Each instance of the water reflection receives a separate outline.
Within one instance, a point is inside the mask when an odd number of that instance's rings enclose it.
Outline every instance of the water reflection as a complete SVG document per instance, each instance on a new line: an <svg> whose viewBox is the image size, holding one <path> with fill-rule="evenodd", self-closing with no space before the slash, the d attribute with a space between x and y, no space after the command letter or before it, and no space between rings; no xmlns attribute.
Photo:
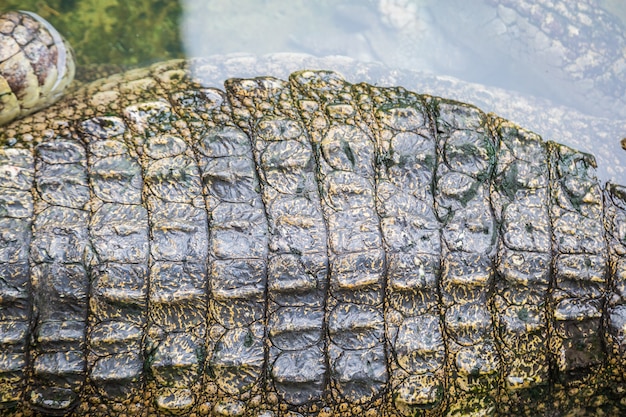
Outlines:
<svg viewBox="0 0 626 417"><path fill-rule="evenodd" d="M132 2L106 2L50 0L3 0L7 8L30 9L40 14L64 33L77 52L80 63L120 63L134 66L182 56L204 56L242 52L256 55L277 52L299 52L316 56L339 55L367 62L380 62L390 69L373 69L369 74L349 69L350 65L339 66L349 79L358 80L365 75L368 81L381 84L401 84L416 91L446 96L468 102L512 120L542 135L597 155L600 177L626 183L626 154L619 142L626 134L626 32L624 28L626 9L623 0L318 0L228 0L144 0ZM321 68L334 69L329 61L318 61ZM234 68L228 75L239 75Z"/></svg>
<svg viewBox="0 0 626 417"><path fill-rule="evenodd" d="M622 23L593 0L549 2L499 0L380 0L363 2L354 0L329 1L272 1L254 2L239 0L227 2L215 1L185 0L182 27L184 47L188 56L203 56L236 52L253 52L259 54L288 51L309 53L317 56L344 55L363 61L380 61L389 66L451 75L460 79L546 97L596 116L626 117L626 36Z"/></svg>
<svg viewBox="0 0 626 417"><path fill-rule="evenodd" d="M626 39L623 23L596 0L576 1L448 0L392 0L290 1L268 0L261 2L238 0L229 2L186 0L183 8L182 39L187 56L206 56L239 52L262 54L287 51L308 53L316 56L345 55L360 61L379 61L392 68L405 68L422 73L395 72L395 79L418 91L448 96L473 103L511 119L551 139L597 154L601 178L619 180L625 177L626 154L620 147L620 139L626 131Z"/></svg>

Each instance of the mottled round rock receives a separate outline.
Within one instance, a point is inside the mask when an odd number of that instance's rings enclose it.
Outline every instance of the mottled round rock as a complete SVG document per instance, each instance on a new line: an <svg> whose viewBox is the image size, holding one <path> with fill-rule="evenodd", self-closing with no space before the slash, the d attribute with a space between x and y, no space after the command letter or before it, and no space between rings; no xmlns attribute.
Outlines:
<svg viewBox="0 0 626 417"><path fill-rule="evenodd" d="M0 86L0 125L25 116L50 105L58 100L72 81L75 73L75 64L73 52L68 43L50 23L34 13L21 11L11 11L0 15Z"/></svg>

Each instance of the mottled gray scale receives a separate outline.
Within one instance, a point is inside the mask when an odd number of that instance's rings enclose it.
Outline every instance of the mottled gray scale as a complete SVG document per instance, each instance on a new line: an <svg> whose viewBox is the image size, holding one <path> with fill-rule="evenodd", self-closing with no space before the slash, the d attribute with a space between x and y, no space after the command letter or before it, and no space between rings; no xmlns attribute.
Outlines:
<svg viewBox="0 0 626 417"><path fill-rule="evenodd" d="M353 177L358 178L368 177L371 173L372 168L371 163L375 157L375 150L369 143L361 141L363 133L356 127L348 125L331 125L321 141L322 156L334 171L344 171L355 174ZM327 112L332 114L337 108L331 105L327 105ZM352 113L348 115L355 117Z"/></svg>
<svg viewBox="0 0 626 417"><path fill-rule="evenodd" d="M496 245L496 225L490 202L490 182L496 147L488 129L486 116L479 110L468 105L434 99L429 103L434 107L438 144L438 163L436 174L434 205L438 218L442 223L442 240L440 288L446 346L446 374L456 376L449 379L449 393L456 401L447 412L454 413L461 409L470 410L474 413L494 414L498 383L500 360L494 337L490 295L492 291L495 268L493 261Z"/></svg>
<svg viewBox="0 0 626 417"><path fill-rule="evenodd" d="M132 323L141 324L145 323L145 317L147 281L147 258L143 262L137 263L107 262L92 268L92 282L90 306L90 316L95 320L99 320L103 323L108 323L107 320L119 320ZM147 256L147 250L143 254Z"/></svg>
<svg viewBox="0 0 626 417"><path fill-rule="evenodd" d="M469 302L464 304L452 304L446 311L444 322L448 335L459 345L465 347L472 347L490 338L491 334L491 315L489 310L478 304ZM465 350L460 348L461 351Z"/></svg>
<svg viewBox="0 0 626 417"><path fill-rule="evenodd" d="M206 278L206 266L201 263L188 261L180 262L155 261L151 267L151 276L149 294L149 302L152 309L150 318L159 326L158 332L180 332L180 322L189 323L190 327L195 332L202 332L206 320L204 310L197 307L204 300L205 292L203 284ZM201 334L196 337L205 337Z"/></svg>
<svg viewBox="0 0 626 417"><path fill-rule="evenodd" d="M420 388L420 392L416 393L416 397L401 397L401 401L408 405L432 404L436 406L440 395L438 391L442 389L441 383L441 376L436 371L442 368L445 358L444 341L439 317L433 314L425 314L404 319L393 340L399 367L411 375L401 382L396 390L410 390L414 392L416 388ZM423 386L419 384L426 377L436 384ZM401 404L396 404L401 409Z"/></svg>
<svg viewBox="0 0 626 417"><path fill-rule="evenodd" d="M323 328L320 324L324 319L324 312L322 308L298 307L279 307L277 314L270 317L268 324L268 333L273 346L283 351L287 350L296 351L305 349L318 344L324 340Z"/></svg>
<svg viewBox="0 0 626 417"><path fill-rule="evenodd" d="M189 204L173 203L162 203L160 199L154 199L148 200L148 209L150 216L152 233L151 254L154 260L186 262L192 262L203 260L207 255L207 246L206 229L206 210L202 207ZM202 201L195 201L199 204Z"/></svg>
<svg viewBox="0 0 626 417"><path fill-rule="evenodd" d="M261 152L259 164L262 170L265 181L278 193L292 195L301 194L302 190L307 185L303 183L303 177L298 173L302 168L311 170L314 165L311 152L310 146L307 146L296 140L286 140L281 142L271 143ZM267 133L264 132L260 134L268 138L264 140L272 140L270 135L275 132ZM273 124L271 120L268 123L260 126L260 129L269 129L267 125Z"/></svg>
<svg viewBox="0 0 626 417"><path fill-rule="evenodd" d="M215 238L210 243L210 250L215 258L224 260L248 258L262 258L267 251L266 246L258 245L258 238L265 240L267 232L265 225L266 219L260 197L249 202L236 203L224 202L216 206L212 213L212 218L214 225L212 232Z"/></svg>
<svg viewBox="0 0 626 417"><path fill-rule="evenodd" d="M124 155L128 150L126 144L114 138L124 134L128 130L123 119L117 116L103 116L86 119L80 122L80 130L94 139L90 143L90 153L96 156L101 157L116 155Z"/></svg>
<svg viewBox="0 0 626 417"><path fill-rule="evenodd" d="M99 201L101 205L92 212L90 224L90 234L94 249L100 261L104 262L131 263L147 263L148 241L147 213L145 207L138 205L122 203L106 203Z"/></svg>
<svg viewBox="0 0 626 417"><path fill-rule="evenodd" d="M144 355L142 345L146 320L146 304L148 279L147 256L147 245L142 250L144 259L138 264L131 263L120 254L118 259L103 262L92 270L92 281L90 311L90 322L88 368L89 376L98 395L110 401L123 401L137 394L142 387ZM144 217L144 226L147 230L147 221Z"/></svg>
<svg viewBox="0 0 626 417"><path fill-rule="evenodd" d="M136 162L131 157L123 156L129 152L121 149L121 155L115 155L101 158L95 157L96 162L91 164L90 175L95 180L92 180L92 189L95 196L104 202L139 205L141 202L141 190L142 182L141 171Z"/></svg>
<svg viewBox="0 0 626 417"><path fill-rule="evenodd" d="M555 356L558 381L568 387L576 387L582 384L592 387L600 382L598 369L604 356L602 329L602 308L606 283L608 255L604 233L602 192L595 175L595 161L591 155L582 153L561 145L550 142L548 146L550 162L550 197L552 201L550 208L554 257L552 263L552 285L550 302L554 329L550 335L551 353ZM586 403L592 394L591 389L579 391L579 395L570 397L573 403Z"/></svg>
<svg viewBox="0 0 626 417"><path fill-rule="evenodd" d="M244 203L250 201L254 201L258 194L254 163L250 155L250 145L248 137L237 127L227 125L225 126L216 126L203 133L196 145L198 151L203 183L209 193L221 202ZM255 213L260 211L252 207ZM241 207L239 204L233 207Z"/></svg>
<svg viewBox="0 0 626 417"><path fill-rule="evenodd" d="M354 213L354 215L364 218L367 222L374 214L374 210L368 207L367 203L374 198L374 192L370 189L368 179L351 172L332 171L327 174L328 190L324 197L327 204L333 211L336 216L348 211L351 216L350 209L363 209L364 213ZM336 130L343 130L343 132L338 132L348 135L354 135L356 128L352 127L348 127L344 129L340 128Z"/></svg>
<svg viewBox="0 0 626 417"><path fill-rule="evenodd" d="M444 373L445 348L440 322L438 288L441 250L439 224L433 209L432 186L437 159L436 144L426 108L420 97L401 88L378 88L359 83L354 88L363 117L372 128L377 145L376 209L381 220L384 247L386 251L387 275L385 318L390 364L391 399L400 414L411 415L419 408L440 408L445 380Z"/></svg>
<svg viewBox="0 0 626 417"><path fill-rule="evenodd" d="M205 352L207 295L208 223L199 170L193 152L178 130L183 127L180 118L168 103L148 98L143 103L125 107L124 113L137 154L143 156L139 159L144 183L142 193L143 203L147 210L150 231L149 282L147 294L147 313L145 353L150 360L149 368L152 379L147 385L154 395L154 407L161 412L183 413L193 407L200 389ZM151 85L153 80L140 81Z"/></svg>
<svg viewBox="0 0 626 417"><path fill-rule="evenodd" d="M89 235L97 261L91 270L87 370L94 394L106 401L126 401L142 388L144 359L142 341L146 322L147 304L149 240L148 215L146 208L142 205L142 180L140 163L131 153L125 141L126 126L123 118L110 116L101 118L95 117L81 122L80 127L83 141L87 144L89 177L92 193Z"/></svg>
<svg viewBox="0 0 626 417"><path fill-rule="evenodd" d="M326 244L327 239L315 171L315 157L304 126L294 106L288 82L272 78L259 78L250 80L230 80L226 86L233 109L234 120L247 132L252 141L252 148L259 175L262 196L266 211L270 235L267 270L268 306L269 365L272 382L269 386L287 403L303 411L312 403L321 400L327 373L325 355L325 302L327 287L328 262Z"/></svg>
<svg viewBox="0 0 626 417"><path fill-rule="evenodd" d="M294 274L293 278L309 280L309 276L316 281L319 279L313 277L319 274L325 275L327 262L323 259L319 260L312 254L319 253L323 258L327 257L325 253L318 250L321 246L326 247L326 233L322 223L313 221L317 216L321 216L319 202L298 194L296 195L287 195L292 198L283 197L274 201L271 207L275 224L275 234L270 242L270 249L275 252L284 254L278 264L283 266L284 272L304 269L310 271L304 275ZM288 296L288 292L280 291L282 298ZM299 256L306 253L312 255L304 257ZM317 272L316 263L321 269ZM287 256L290 252L293 256ZM320 279L325 281L325 277ZM269 284L274 285L274 281ZM281 304L287 302L283 300ZM295 269L286 269L291 267Z"/></svg>
<svg viewBox="0 0 626 417"><path fill-rule="evenodd" d="M149 139L145 147L145 151L148 157L152 159L157 159L170 158L182 154L188 148L184 140L166 133L167 134L157 135Z"/></svg>
<svg viewBox="0 0 626 417"><path fill-rule="evenodd" d="M256 179L252 174L254 171L254 166L251 160L245 156L240 158L226 158L213 160L206 166L205 173L203 180L212 191L214 195L224 201L237 202L253 199L257 192L255 188Z"/></svg>
<svg viewBox="0 0 626 417"><path fill-rule="evenodd" d="M31 264L30 279L35 307L33 313L35 318L33 340L30 358L32 381L27 397L32 407L46 413L66 413L77 403L85 380L85 339L89 292L89 271L93 255L90 246L88 232L89 212L84 208L90 197L87 175L86 151L83 144L69 140L50 141L35 148L35 209L29 259Z"/></svg>
<svg viewBox="0 0 626 417"><path fill-rule="evenodd" d="M238 327L225 332L217 339L211 359L211 369L215 376L215 381L219 388L233 400L239 397L258 383L265 361L263 345L264 333L264 325L257 321L246 327Z"/></svg>
<svg viewBox="0 0 626 417"><path fill-rule="evenodd" d="M168 343L163 343L155 352L151 359L152 375L160 386L173 388L183 390L193 385L202 365L198 362L197 342L191 335L181 332L173 332L168 338ZM193 317L191 319L192 323L198 323L197 318ZM169 393L172 391L162 390Z"/></svg>
<svg viewBox="0 0 626 417"><path fill-rule="evenodd" d="M258 260L237 259L233 260L215 260L211 265L210 276L216 279L212 282L210 306L216 321L226 329L241 327L240 322L249 325L265 318L263 311L257 306L264 302L266 281L265 274L265 266L263 262ZM242 321L237 322L235 318Z"/></svg>
<svg viewBox="0 0 626 417"><path fill-rule="evenodd" d="M206 393L217 393L220 399L213 404L206 402L202 407L211 407L217 415L221 409L246 408L238 399L243 386L247 387L257 381L260 369L264 366L263 326L254 326L254 331L262 336L253 341L250 327L239 333L231 328L264 319L264 311L257 307L263 303L264 285L264 271L262 262L258 262L259 269L246 260L231 260L227 248L219 255L228 259L224 262L216 261L215 248L210 246L217 242L213 225L221 222L215 219L215 208L220 205L210 194L210 188L221 198L231 196L231 202L247 201L238 197L237 182L222 182L220 177L228 174L228 170L218 164L227 161L229 156L249 156L249 140L239 129L233 128L229 116L224 110L223 92L205 89L190 81L188 75L179 68L166 69L156 77L159 83L175 86L169 95L173 110L184 122L189 133L185 137L185 145L193 151L201 181L204 210L208 213L209 226L207 232L208 255L204 265L208 281L204 289L210 292L203 325L207 329L203 349L206 359L199 370L203 375L194 397L181 398L173 389L169 395L162 395L157 402L158 408L173 410L172 404L181 411L186 410L202 399ZM225 220L223 214L229 219L234 218L228 209L222 212L221 220ZM250 224L234 224L244 232ZM256 280L262 284L257 289L249 280ZM178 356L184 352L172 352ZM258 219L258 212L252 215ZM232 320L242 320L238 324ZM255 295L250 296L250 289ZM254 318L245 315L252 314ZM253 273L248 275L244 271Z"/></svg>
<svg viewBox="0 0 626 417"><path fill-rule="evenodd" d="M296 353L292 350L288 350L277 356L275 360L272 364L274 384L279 387L281 396L288 403L298 403L303 397L308 399L313 395L317 394L324 386L319 382L324 380L326 373L326 367L324 361L320 361L318 348L309 348Z"/></svg>
<svg viewBox="0 0 626 417"><path fill-rule="evenodd" d="M36 148L37 156L35 167L37 174L37 190L41 199L51 205L63 206L76 209L82 209L89 200L89 188L87 184L85 168L81 161L85 160L84 149L76 143L60 141L41 144Z"/></svg>
<svg viewBox="0 0 626 417"><path fill-rule="evenodd" d="M25 384L28 355L32 301L29 266L29 246L31 238L31 221L33 214L33 197L31 193L34 175L34 161L32 155L27 149L0 149L0 231L0 295L0 408L10 407L22 400Z"/></svg>
<svg viewBox="0 0 626 417"><path fill-rule="evenodd" d="M334 308L331 312L328 319L328 330L331 342L342 350L347 350L370 349L379 344L384 335L383 317L381 315L379 310L374 307L368 306L362 306L352 303L343 303ZM348 333L346 329L350 330Z"/></svg>
<svg viewBox="0 0 626 417"><path fill-rule="evenodd" d="M517 399L511 408L501 407L503 413L521 414L530 410L545 398L541 393L546 392L549 382L548 320L545 303L548 296L550 280L551 248L551 232L548 197L548 159L546 146L539 136L519 128L508 121L495 118L492 122L494 131L499 138L491 197L495 217L500 224L496 269L494 306L498 314L494 323L500 354L502 358L502 376L510 395Z"/></svg>
<svg viewBox="0 0 626 417"><path fill-rule="evenodd" d="M199 176L197 174L197 167L192 157L188 155L181 154L176 156L155 160L150 165L146 171L145 176L146 185L148 185L152 194L160 201L175 203L200 204L195 200L201 191L201 185Z"/></svg>
<svg viewBox="0 0 626 417"><path fill-rule="evenodd" d="M126 384L131 384L133 378L136 378L136 373L140 373L142 365L141 361L134 360L131 348L136 345L140 344L144 333L142 328L134 324L126 322L120 320L104 322L92 330L89 335L91 344L89 353L100 356L90 374L90 378L97 383L99 387L106 383L111 384L111 380L118 380L118 384L121 387ZM114 371L118 376L121 372L130 377L120 380L107 374Z"/></svg>
<svg viewBox="0 0 626 417"><path fill-rule="evenodd" d="M259 194L260 188L251 150L251 142L242 130L236 127L231 118L231 110L224 93L217 90L188 85L185 77L181 77L181 91L172 97L175 108L192 132L190 145L195 152L203 188L204 202L210 219L208 245L209 311L207 346L207 365L206 390L212 389L218 397L211 406L216 414L232 408L246 410L248 405L242 399L256 393L264 385L265 353L265 326L267 242L268 232L265 208ZM164 77L179 76L173 70Z"/></svg>
<svg viewBox="0 0 626 417"><path fill-rule="evenodd" d="M46 165L65 164L76 164L84 161L86 157L85 150L82 146L75 142L66 141L60 141L56 142L50 142L42 143L37 146L37 159L43 163L42 168Z"/></svg>
<svg viewBox="0 0 626 417"><path fill-rule="evenodd" d="M606 297L607 319L607 326L605 330L605 338L611 366L610 370L613 392L619 395L626 386L626 249L626 187L609 183L604 191L605 213L605 222L610 261L609 290Z"/></svg>
<svg viewBox="0 0 626 417"><path fill-rule="evenodd" d="M234 126L217 126L207 132L196 145L198 151L204 156L209 158L232 157L239 156L244 157L248 156L249 149L249 139L241 130ZM225 99L221 97L219 99Z"/></svg>
<svg viewBox="0 0 626 417"><path fill-rule="evenodd" d="M28 149L14 148L2 148L0 155L1 168L0 185L4 189L18 189L24 191L30 191L32 187L34 178L34 161L33 154Z"/></svg>
<svg viewBox="0 0 626 417"><path fill-rule="evenodd" d="M126 144L118 139L115 139L115 136L121 135L126 131L126 127L123 124L123 119L117 117L109 116L110 117L94 118L97 119L106 119L106 123L104 121L98 122L98 127L93 127L93 119L89 119L80 124L83 132L87 132L97 140L90 143L90 153L96 157L103 159L108 157L125 155L129 153L129 149ZM111 140L107 134L105 137L105 132L100 124L110 123L121 123L120 129L117 131L111 131ZM97 129L96 133L91 129ZM124 160L127 158L122 158L120 159Z"/></svg>
<svg viewBox="0 0 626 417"><path fill-rule="evenodd" d="M385 267L385 255L382 249L381 226L375 209L376 145L367 126L359 116L356 102L349 85L335 73L303 71L290 76L292 92L309 135L318 165L316 173L321 194L322 208L328 232L328 246L330 274L329 291L326 304L328 333L327 351L330 376L330 387L336 403L361 404L368 408L380 400L380 395L388 380L383 314L383 294Z"/></svg>
<svg viewBox="0 0 626 417"><path fill-rule="evenodd" d="M0 199L0 214L4 215L2 217L27 219L30 214L33 210L33 206L32 197L28 191L25 191L7 188Z"/></svg>

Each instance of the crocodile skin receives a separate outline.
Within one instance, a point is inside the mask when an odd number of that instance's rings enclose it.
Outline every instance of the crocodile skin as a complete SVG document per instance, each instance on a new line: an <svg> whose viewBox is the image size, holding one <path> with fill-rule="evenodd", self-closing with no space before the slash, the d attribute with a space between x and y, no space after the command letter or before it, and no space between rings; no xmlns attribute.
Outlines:
<svg viewBox="0 0 626 417"><path fill-rule="evenodd" d="M0 139L0 415L148 416L169 414L231 416L333 416L618 415L625 412L626 333L626 187L597 183L593 157L550 141L470 105L393 88L347 83L336 72L296 71L287 81L269 77L227 80L223 91L198 82L211 65L190 71L187 61L173 61L95 81L46 111L4 127Z"/></svg>

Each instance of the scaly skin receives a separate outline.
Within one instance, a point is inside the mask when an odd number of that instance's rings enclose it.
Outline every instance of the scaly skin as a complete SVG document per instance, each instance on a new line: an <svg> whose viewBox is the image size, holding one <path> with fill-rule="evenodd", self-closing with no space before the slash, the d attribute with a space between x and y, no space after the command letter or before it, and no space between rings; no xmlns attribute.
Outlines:
<svg viewBox="0 0 626 417"><path fill-rule="evenodd" d="M286 82L272 77L228 80L224 92L198 83L215 69L202 61L172 61L94 82L44 112L6 126L0 136L0 292L0 399L5 415L66 414L79 416L183 414L190 415L428 415L617 415L624 412L624 322L626 313L626 188L611 184L602 188L595 178L593 157L549 141L472 106L392 88L347 83L333 72L297 71Z"/></svg>
<svg viewBox="0 0 626 417"><path fill-rule="evenodd" d="M286 81L271 77L227 80L225 91L205 86L215 73L213 64L198 60L166 62L94 82L44 112L7 126L0 134L0 362L0 406L2 415L252 415L369 416L448 415L617 415L624 412L626 291L626 187L608 183L603 190L595 178L593 157L552 142L469 105L392 88L347 83L333 71L297 71Z"/></svg>

